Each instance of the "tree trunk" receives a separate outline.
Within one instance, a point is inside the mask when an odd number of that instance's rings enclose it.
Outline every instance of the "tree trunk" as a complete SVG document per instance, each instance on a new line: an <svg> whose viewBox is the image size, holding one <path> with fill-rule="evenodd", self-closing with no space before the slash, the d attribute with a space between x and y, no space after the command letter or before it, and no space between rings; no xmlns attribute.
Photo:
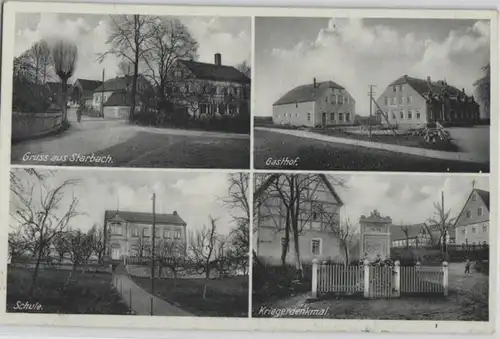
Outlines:
<svg viewBox="0 0 500 339"><path fill-rule="evenodd" d="M282 266L286 266L286 258L288 253L290 236L290 212L288 209L287 213L287 217L285 227L285 235L284 242L282 245L282 251L281 260Z"/></svg>
<svg viewBox="0 0 500 339"><path fill-rule="evenodd" d="M348 266L349 264L349 251L347 246L348 245L344 243L343 245L345 254L345 265Z"/></svg>
<svg viewBox="0 0 500 339"><path fill-rule="evenodd" d="M140 48L138 40L140 37L139 19L139 15L134 15L134 30L135 28L134 37L135 42L134 61L134 70L132 86L131 93L131 100L129 116L129 121L132 122L134 121L136 101L137 83L138 75L139 53L139 48Z"/></svg>
<svg viewBox="0 0 500 339"><path fill-rule="evenodd" d="M203 292L203 297L202 295L203 300L206 300L207 288L208 283L208 279L206 279L205 282Z"/></svg>
<svg viewBox="0 0 500 339"><path fill-rule="evenodd" d="M61 79L62 81L61 85L62 91L60 101L61 99L61 107L63 114L63 121L66 122L68 121L67 110L67 104L66 100L67 90L67 80L69 79Z"/></svg>
<svg viewBox="0 0 500 339"><path fill-rule="evenodd" d="M38 277L39 268L43 252L42 240L41 242L40 240L40 247L38 251L36 265L35 264L35 269L33 273L32 280L32 284L29 291L29 297L33 297L34 293L34 290L36 286L37 277Z"/></svg>

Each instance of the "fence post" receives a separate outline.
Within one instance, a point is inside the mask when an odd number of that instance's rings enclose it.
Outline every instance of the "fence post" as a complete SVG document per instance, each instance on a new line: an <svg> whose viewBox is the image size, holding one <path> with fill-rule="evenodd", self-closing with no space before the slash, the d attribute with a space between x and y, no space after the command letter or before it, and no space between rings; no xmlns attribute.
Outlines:
<svg viewBox="0 0 500 339"><path fill-rule="evenodd" d="M153 297L151 297L150 300L150 315L153 316Z"/></svg>
<svg viewBox="0 0 500 339"><path fill-rule="evenodd" d="M443 261L443 284L444 296L447 296L448 294L448 263L445 261Z"/></svg>
<svg viewBox="0 0 500 339"><path fill-rule="evenodd" d="M394 293L396 297L399 297L400 295L400 283L401 279L400 268L400 261L398 260L395 261L394 274Z"/></svg>
<svg viewBox="0 0 500 339"><path fill-rule="evenodd" d="M370 263L368 259L365 259L364 262L364 297L367 298L369 297L369 286L370 278L369 276L370 272L369 265Z"/></svg>
<svg viewBox="0 0 500 339"><path fill-rule="evenodd" d="M316 257L312 262L313 263L312 270L312 287L311 296L314 300L315 299L318 297L318 291L317 293L318 285L318 267L319 261Z"/></svg>
<svg viewBox="0 0 500 339"><path fill-rule="evenodd" d="M129 292L129 304L130 312L132 315L132 309L133 311L132 304L132 290L130 287Z"/></svg>

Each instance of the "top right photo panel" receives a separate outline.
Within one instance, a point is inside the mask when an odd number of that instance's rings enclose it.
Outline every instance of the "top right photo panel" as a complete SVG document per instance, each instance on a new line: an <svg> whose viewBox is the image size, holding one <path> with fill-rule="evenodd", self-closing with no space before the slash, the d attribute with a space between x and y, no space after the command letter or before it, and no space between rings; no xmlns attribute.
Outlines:
<svg viewBox="0 0 500 339"><path fill-rule="evenodd" d="M254 168L259 169L286 169L303 170L447 172L490 173L490 84L491 24L489 20L467 19L357 18L324 18L256 17L255 22L254 86L253 116L254 120Z"/></svg>

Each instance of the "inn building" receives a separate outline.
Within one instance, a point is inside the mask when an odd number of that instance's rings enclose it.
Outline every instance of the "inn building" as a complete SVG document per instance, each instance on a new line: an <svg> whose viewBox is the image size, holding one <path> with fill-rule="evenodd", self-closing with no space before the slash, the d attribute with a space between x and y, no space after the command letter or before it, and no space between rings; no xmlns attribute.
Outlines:
<svg viewBox="0 0 500 339"><path fill-rule="evenodd" d="M388 124L404 128L420 128L425 126L429 123L438 122L444 125L448 124L471 125L480 121L479 105L472 96L467 95L464 89L461 90L447 83L446 80L432 81L430 77L424 80L404 75L388 85L377 100L377 112L382 114L386 117L381 120L383 124Z"/></svg>
<svg viewBox="0 0 500 339"><path fill-rule="evenodd" d="M273 123L279 125L301 126L312 127L322 127L340 125L350 125L354 124L355 118L355 100L344 87L332 81L317 82L315 77L311 83L297 86L286 93L273 104Z"/></svg>
<svg viewBox="0 0 500 339"><path fill-rule="evenodd" d="M456 245L480 245L489 244L490 218L490 201L489 192L481 189L474 188L467 199L456 221L455 227L456 231Z"/></svg>

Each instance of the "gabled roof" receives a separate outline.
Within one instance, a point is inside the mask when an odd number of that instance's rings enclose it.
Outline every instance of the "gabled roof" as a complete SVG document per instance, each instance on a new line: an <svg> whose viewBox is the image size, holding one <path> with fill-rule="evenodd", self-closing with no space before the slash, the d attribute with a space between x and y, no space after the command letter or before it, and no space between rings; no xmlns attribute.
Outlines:
<svg viewBox="0 0 500 339"><path fill-rule="evenodd" d="M418 235L422 230L422 229L426 230L426 224L424 223L418 223L420 224L406 225L391 225L390 230L391 237L391 241L398 240L404 240L409 239L416 238Z"/></svg>
<svg viewBox="0 0 500 339"><path fill-rule="evenodd" d="M118 214L118 217L128 222L147 223L153 223L153 213L136 212L122 211L117 211L105 210L105 220L109 220L115 218ZM172 214L155 214L155 222L161 224L166 224L179 225L186 226L186 222L175 212Z"/></svg>
<svg viewBox="0 0 500 339"><path fill-rule="evenodd" d="M315 94L328 88L333 88L341 90L345 88L332 81L326 81L322 82L316 82L316 92L314 89L314 83L303 85L297 86L288 92L279 99L272 105L280 105L294 103L306 102L315 101Z"/></svg>
<svg viewBox="0 0 500 339"><path fill-rule="evenodd" d="M256 187L254 194L254 198L257 198L261 196L269 187L275 180L279 179L280 175L281 174L272 174L262 183L261 183L259 187ZM343 206L344 204L342 200L335 190L333 186L326 176L325 174L317 174L325 184L331 193L338 202L340 206Z"/></svg>
<svg viewBox="0 0 500 339"><path fill-rule="evenodd" d="M488 209L488 212L490 208L489 199L489 191L484 190L475 188L473 188L462 208L460 212L455 220L454 227L456 227L461 215L462 215L465 209L473 194L476 192Z"/></svg>
<svg viewBox="0 0 500 339"><path fill-rule="evenodd" d="M443 81L431 81L429 87L429 82L426 80L408 76L409 75L404 75L390 83L388 87L400 85L407 84L423 97L427 100L429 91L432 88L432 92L436 95L440 93L446 87L448 94L452 97L461 96L465 96L465 93L461 90L454 86L447 84Z"/></svg>
<svg viewBox="0 0 500 339"><path fill-rule="evenodd" d="M101 84L93 91L98 92L102 92L103 90L107 92L109 91L113 91L124 90L128 88L128 86L132 84L133 80L133 76L124 76L122 77L118 77L111 79L105 81L104 84Z"/></svg>
<svg viewBox="0 0 500 339"><path fill-rule="evenodd" d="M102 81L96 80L81 79L77 79L75 82L75 86L77 82L78 82L83 90L84 91L93 91L97 88L102 84Z"/></svg>
<svg viewBox="0 0 500 339"><path fill-rule="evenodd" d="M178 62L187 68L195 77L199 79L221 81L235 82L245 84L249 84L251 80L247 76L235 68L231 66L221 65L184 60L179 60Z"/></svg>

